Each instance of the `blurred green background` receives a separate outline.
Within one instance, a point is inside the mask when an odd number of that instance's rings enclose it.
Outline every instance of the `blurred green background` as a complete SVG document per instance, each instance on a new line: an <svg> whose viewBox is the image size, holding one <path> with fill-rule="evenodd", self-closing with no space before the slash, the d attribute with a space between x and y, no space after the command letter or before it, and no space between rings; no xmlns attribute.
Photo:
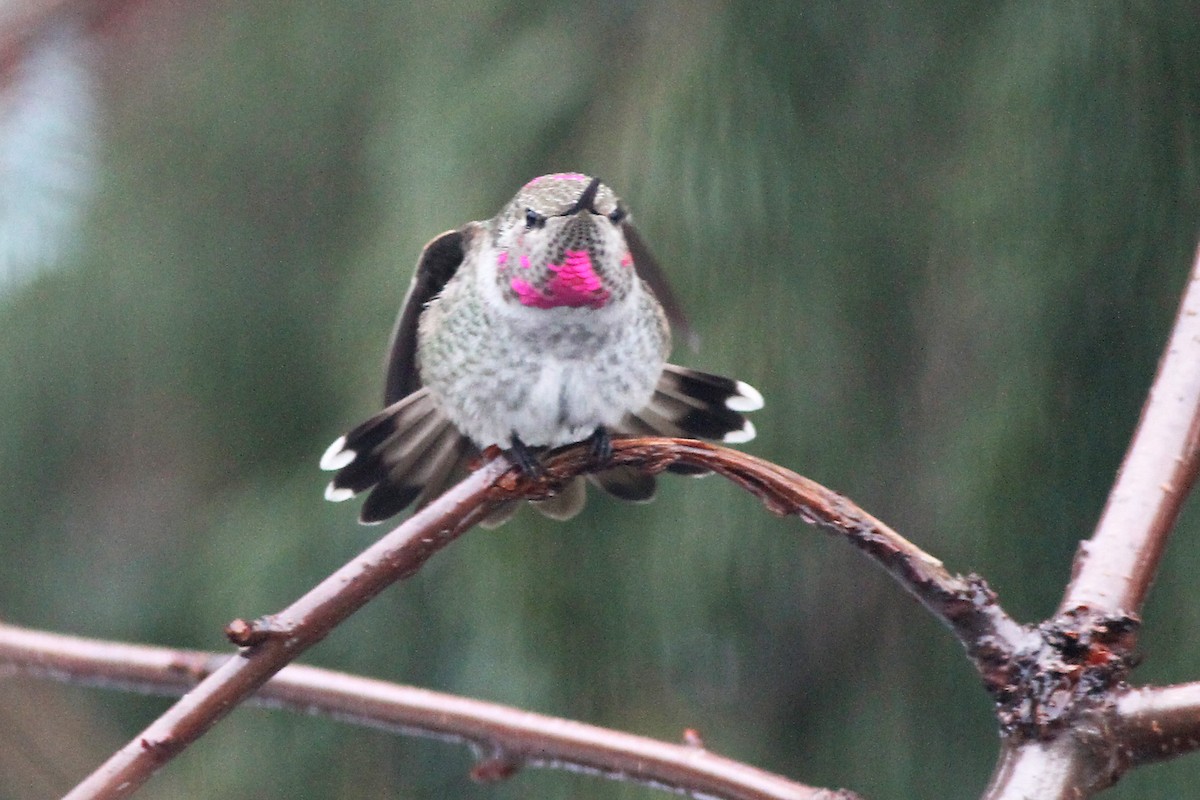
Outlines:
<svg viewBox="0 0 1200 800"><path fill-rule="evenodd" d="M677 360L751 381L768 399L750 450L838 489L958 570L983 573L1020 620L1039 621L1056 607L1079 539L1090 533L1137 417L1190 265L1200 217L1200 22L1194 3L869 2L292 2L139 4L100 35L98 181L71 256L34 279L11 284L0 299L0 615L13 623L99 637L222 650L225 622L278 610L383 532L355 525L356 504L326 504L317 459L332 439L378 407L385 341L421 245L442 230L492 214L532 175L571 169L601 176L627 201L686 305L704 344ZM989 702L953 639L873 566L843 543L769 514L721 480L665 479L655 504L629 507L595 495L581 518L559 525L526 511L496 532L474 531L350 620L303 660L678 741L684 727L698 728L711 750L814 784L852 788L871 798L973 798L986 784L997 746ZM241 709L165 770L138 795L150 798L653 798L661 792L560 772L530 770L499 786L471 784L467 750L280 712ZM57 797L150 721L168 701L12 678L0 682L0 799ZM1187 512L1147 609L1140 683L1200 679L1199 519ZM1131 773L1108 797L1173 798L1193 793L1200 766L1195 756Z"/></svg>

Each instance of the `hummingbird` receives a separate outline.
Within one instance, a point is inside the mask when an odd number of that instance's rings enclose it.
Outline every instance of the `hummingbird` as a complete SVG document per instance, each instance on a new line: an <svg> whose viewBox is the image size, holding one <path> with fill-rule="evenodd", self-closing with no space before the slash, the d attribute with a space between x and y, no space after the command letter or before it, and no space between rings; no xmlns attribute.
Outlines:
<svg viewBox="0 0 1200 800"><path fill-rule="evenodd" d="M337 503L370 489L359 515L364 524L381 522L415 503L418 507L433 499L487 447L499 447L526 475L539 473L539 455L552 448L587 441L599 463L610 457L613 436L659 435L744 443L755 437L755 427L743 414L763 407L762 395L747 383L667 363L673 329L687 337L691 331L660 269L619 198L600 179L577 173L557 173L529 180L494 219L471 222L432 239L423 249L392 335L387 361L383 409L332 443L321 459L321 468L336 472L324 495ZM602 467L587 477L611 495L627 501L647 501L655 495L656 477L629 466ZM587 486L580 476L549 498L532 502L538 510L555 519L569 519L584 507ZM494 511L485 524L505 522L520 504L514 501ZM705 471L676 464L671 471L695 475Z"/></svg>

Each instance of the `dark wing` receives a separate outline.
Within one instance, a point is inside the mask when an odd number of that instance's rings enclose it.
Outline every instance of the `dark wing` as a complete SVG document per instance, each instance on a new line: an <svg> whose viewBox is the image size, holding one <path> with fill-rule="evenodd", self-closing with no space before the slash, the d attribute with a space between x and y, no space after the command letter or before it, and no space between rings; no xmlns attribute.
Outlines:
<svg viewBox="0 0 1200 800"><path fill-rule="evenodd" d="M683 340L693 352L698 348L699 340L668 283L664 274L639 233L631 223L624 222L622 229L634 263L639 275L645 280L662 306L677 340Z"/></svg>
<svg viewBox="0 0 1200 800"><path fill-rule="evenodd" d="M442 290L461 264L464 257L464 231L460 229L445 232L432 240L424 247L392 335L389 348L384 400L387 407L417 390L421 386L416 359L418 320L427 303Z"/></svg>

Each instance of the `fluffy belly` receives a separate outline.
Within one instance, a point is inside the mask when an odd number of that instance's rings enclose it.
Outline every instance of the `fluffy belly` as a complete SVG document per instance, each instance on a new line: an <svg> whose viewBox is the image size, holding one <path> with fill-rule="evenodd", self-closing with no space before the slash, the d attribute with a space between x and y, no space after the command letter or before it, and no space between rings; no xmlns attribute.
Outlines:
<svg viewBox="0 0 1200 800"><path fill-rule="evenodd" d="M496 373L465 381L443 397L443 409L454 424L480 447L496 444L504 449L510 447L514 433L525 445L553 447L583 440L599 426L614 427L628 412L640 410L648 403L662 368L662 364L650 364L648 369L618 371L600 364L543 357L537 364L525 364L525 370L506 376Z"/></svg>
<svg viewBox="0 0 1200 800"><path fill-rule="evenodd" d="M544 359L530 372L496 389L472 414L468 408L450 414L451 420L478 445L511 447L514 434L530 447L555 447L586 439L598 426L613 427L627 414L646 407L661 369L661 364L640 374L625 374L590 363Z"/></svg>
<svg viewBox="0 0 1200 800"><path fill-rule="evenodd" d="M621 392L612 392L611 376L598 375L597 371L577 363L550 362L544 365L529 390L526 402L514 410L511 429L529 446L556 446L580 440L588 436L599 426L614 426L635 404L639 408L649 400L649 392L642 391L631 397L630 387L620 386Z"/></svg>

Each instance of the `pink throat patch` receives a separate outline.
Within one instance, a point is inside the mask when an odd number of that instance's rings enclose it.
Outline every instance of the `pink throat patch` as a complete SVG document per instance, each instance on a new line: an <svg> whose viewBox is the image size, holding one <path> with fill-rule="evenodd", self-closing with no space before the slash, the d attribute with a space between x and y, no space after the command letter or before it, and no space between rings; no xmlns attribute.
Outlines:
<svg viewBox="0 0 1200 800"><path fill-rule="evenodd" d="M513 278L510 284L522 305L545 309L559 307L585 307L599 308L604 306L610 298L610 292L604 288L593 266L588 252L580 250L567 250L564 255L563 265L551 264L547 266L552 275L544 291L540 291L528 282L520 278Z"/></svg>

